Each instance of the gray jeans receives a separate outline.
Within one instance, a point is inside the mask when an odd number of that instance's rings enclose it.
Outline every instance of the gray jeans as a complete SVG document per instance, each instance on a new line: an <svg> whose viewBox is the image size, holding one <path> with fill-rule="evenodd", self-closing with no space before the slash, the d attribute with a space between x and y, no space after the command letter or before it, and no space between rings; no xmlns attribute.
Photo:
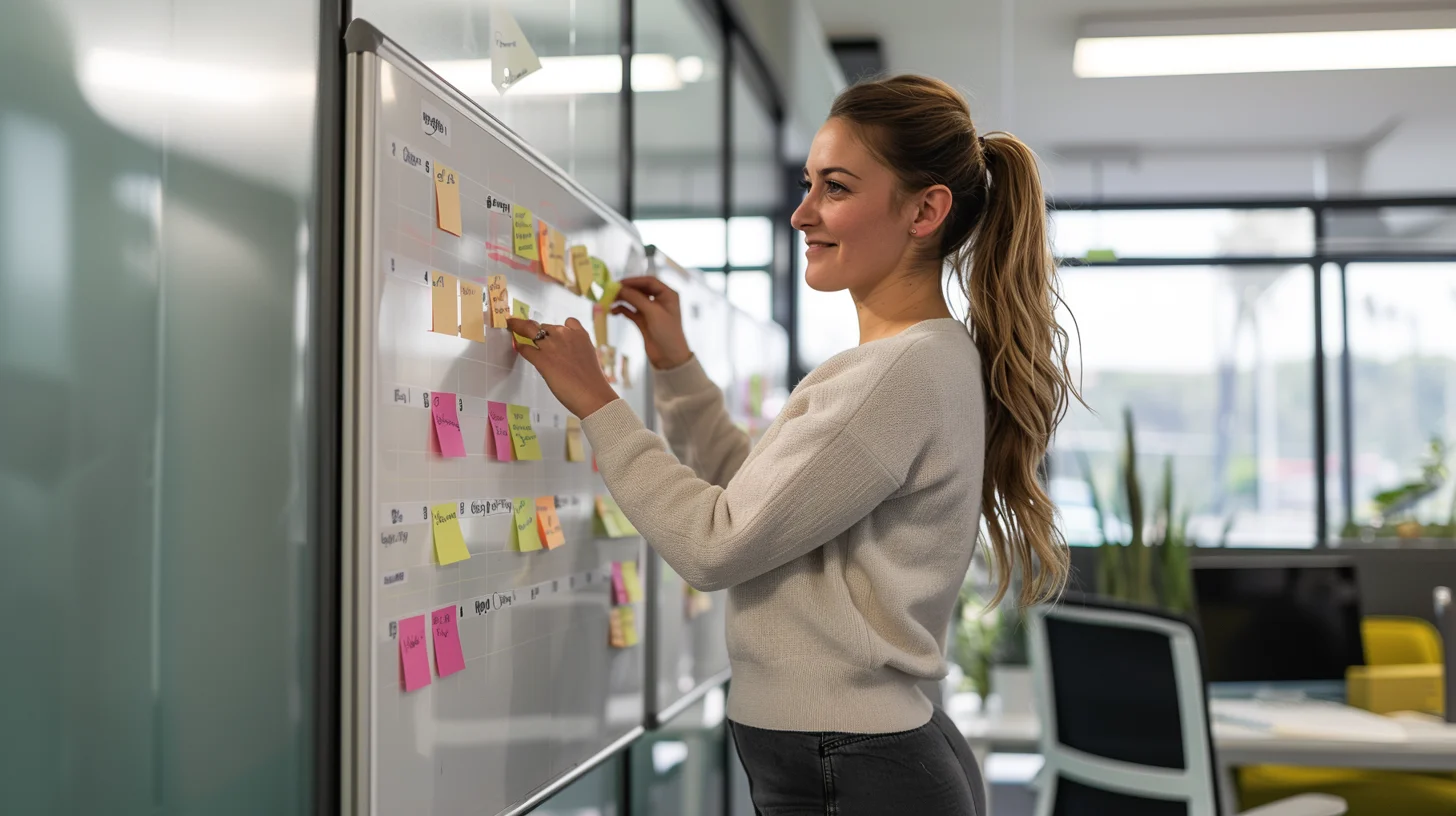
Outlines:
<svg viewBox="0 0 1456 816"><path fill-rule="evenodd" d="M729 721L739 757L747 773L756 814L766 816L986 816L982 777L969 746L945 713L937 708L930 722L916 730L886 734L815 733L764 730Z"/></svg>

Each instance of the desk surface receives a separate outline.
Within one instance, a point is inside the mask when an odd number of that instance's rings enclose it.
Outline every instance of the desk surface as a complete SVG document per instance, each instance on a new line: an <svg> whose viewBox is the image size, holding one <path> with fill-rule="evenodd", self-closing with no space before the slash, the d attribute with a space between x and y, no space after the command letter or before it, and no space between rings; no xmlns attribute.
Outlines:
<svg viewBox="0 0 1456 816"><path fill-rule="evenodd" d="M1391 718L1399 725L1400 737L1352 734L1311 736L1300 736L1214 720L1213 737L1220 764L1231 766L1270 764L1429 771L1456 770L1456 727L1431 718L1413 715ZM1041 726L1035 714L989 715L978 713L953 713L953 718L970 743L983 745L995 752L1038 752ZM1225 701L1212 701L1212 710L1217 714ZM1316 711L1323 704L1310 704L1310 709Z"/></svg>

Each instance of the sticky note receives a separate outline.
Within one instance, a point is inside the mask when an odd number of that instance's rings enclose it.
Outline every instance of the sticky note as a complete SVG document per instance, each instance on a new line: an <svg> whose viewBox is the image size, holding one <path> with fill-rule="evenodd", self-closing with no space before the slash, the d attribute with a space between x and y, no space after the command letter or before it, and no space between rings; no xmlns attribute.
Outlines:
<svg viewBox="0 0 1456 816"><path fill-rule="evenodd" d="M608 313L606 308L599 304L594 304L592 308L593 316L594 339L595 343L598 347L608 345Z"/></svg>
<svg viewBox="0 0 1456 816"><path fill-rule="evenodd" d="M512 442L509 423L507 405L502 402L488 401L488 411L489 431L487 435L489 447L498 461L510 461L514 459Z"/></svg>
<svg viewBox="0 0 1456 816"><path fill-rule="evenodd" d="M441 566L469 559L470 555L459 526L457 503L450 502L431 506L432 533L436 560Z"/></svg>
<svg viewBox="0 0 1456 816"><path fill-rule="evenodd" d="M436 668L439 676L444 677L464 669L465 665L462 648L458 634L458 609L454 604L431 612L431 618Z"/></svg>
<svg viewBox="0 0 1456 816"><path fill-rule="evenodd" d="M572 246L570 250L570 259L572 268L576 281L577 291L584 296L591 296L593 276L593 269L590 257L586 246Z"/></svg>
<svg viewBox="0 0 1456 816"><path fill-rule="evenodd" d="M585 461L585 454L582 437L583 433L580 419L574 416L568 416L567 420L566 441L566 457L568 462L580 462Z"/></svg>
<svg viewBox="0 0 1456 816"><path fill-rule="evenodd" d="M623 630L621 612L619 608L613 608L609 610L609 643L612 648L626 648L626 643L625 634Z"/></svg>
<svg viewBox="0 0 1456 816"><path fill-rule="evenodd" d="M454 170L442 164L435 163L435 184L437 224L439 228L458 237L462 235L458 176Z"/></svg>
<svg viewBox="0 0 1456 816"><path fill-rule="evenodd" d="M537 436L532 425L529 408L521 405L509 404L507 408L514 455L516 459L526 461L538 461L542 459L542 454Z"/></svg>
<svg viewBox="0 0 1456 816"><path fill-rule="evenodd" d="M606 283L611 280L610 272L604 261L594 256L589 258L593 268L593 281L599 287L605 287Z"/></svg>
<svg viewBox="0 0 1456 816"><path fill-rule="evenodd" d="M494 4L490 13L491 35L491 81L501 95L505 95L509 89L526 76L540 70L542 66L531 45L505 4Z"/></svg>
<svg viewBox="0 0 1456 816"><path fill-rule="evenodd" d="M621 289L621 284L614 280L609 280L604 284L602 293L598 300L599 303L608 307L614 302Z"/></svg>
<svg viewBox="0 0 1456 816"><path fill-rule="evenodd" d="M617 382L616 371L616 349L608 345L598 346L599 364L608 382L613 383Z"/></svg>
<svg viewBox="0 0 1456 816"><path fill-rule="evenodd" d="M638 645L639 641L639 637L635 623L635 612L632 606L618 607L625 647L632 647Z"/></svg>
<svg viewBox="0 0 1456 816"><path fill-rule="evenodd" d="M573 286L572 280L566 269L566 239L564 234L555 228L548 228L548 252L546 260L549 275L569 288Z"/></svg>
<svg viewBox="0 0 1456 816"><path fill-rule="evenodd" d="M536 498L536 514L538 523L540 540L547 549L554 549L565 544L564 535L556 508L554 496L545 496Z"/></svg>
<svg viewBox="0 0 1456 816"><path fill-rule="evenodd" d="M611 565L611 581L613 596L612 603L615 605L624 605L630 602L624 579L622 568L622 563L613 561Z"/></svg>
<svg viewBox="0 0 1456 816"><path fill-rule="evenodd" d="M539 260L536 231L532 211L522 206L516 205L513 212L513 250L515 254L521 257L533 260Z"/></svg>
<svg viewBox="0 0 1456 816"><path fill-rule="evenodd" d="M457 399L455 393L436 391L430 394L432 418L436 436L442 455L446 457L462 457L466 455L457 408Z"/></svg>
<svg viewBox="0 0 1456 816"><path fill-rule="evenodd" d="M412 691L431 684L431 675L426 644L425 615L399 620L397 633L405 692Z"/></svg>
<svg viewBox="0 0 1456 816"><path fill-rule="evenodd" d="M537 519L535 500L528 498L519 498L514 500L513 511L514 538L517 551L526 552L542 549L542 542L537 529L538 524Z"/></svg>
<svg viewBox="0 0 1456 816"><path fill-rule="evenodd" d="M619 538L637 535L637 531L626 518L615 501L609 496L597 496L595 500L597 519L606 535L611 538Z"/></svg>
<svg viewBox="0 0 1456 816"><path fill-rule="evenodd" d="M431 296L432 320L431 331L454 336L459 333L457 281L455 277L445 273L432 271L431 276L432 298Z"/></svg>
<svg viewBox="0 0 1456 816"><path fill-rule="evenodd" d="M632 382L630 372L630 367L628 358L625 354L620 356L621 375L621 379L625 387L632 387Z"/></svg>
<svg viewBox="0 0 1456 816"><path fill-rule="evenodd" d="M530 309L529 305L522 301L516 299L512 299L512 309L514 317L522 319L530 319ZM536 347L534 339L513 333L514 339L518 344Z"/></svg>
<svg viewBox="0 0 1456 816"><path fill-rule="evenodd" d="M482 289L479 283L461 279L459 283L460 299L460 333L462 337L479 342L485 342L484 306L482 296Z"/></svg>
<svg viewBox="0 0 1456 816"><path fill-rule="evenodd" d="M502 274L489 275L487 283L491 317L490 328L502 329L507 328L507 318L511 316L511 301L509 297L506 276Z"/></svg>
<svg viewBox="0 0 1456 816"><path fill-rule="evenodd" d="M644 598L643 590L638 571L636 561L621 562L621 570L626 592L629 602L634 603L642 602Z"/></svg>

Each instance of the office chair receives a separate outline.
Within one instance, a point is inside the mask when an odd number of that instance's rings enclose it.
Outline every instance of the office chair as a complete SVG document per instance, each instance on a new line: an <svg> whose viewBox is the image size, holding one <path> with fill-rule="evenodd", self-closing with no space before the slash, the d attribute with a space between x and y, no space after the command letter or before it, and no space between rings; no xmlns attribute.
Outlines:
<svg viewBox="0 0 1456 816"><path fill-rule="evenodd" d="M1028 617L1031 660L1045 764L1039 778L1038 816L1221 816L1198 636L1189 621L1154 610L1078 598L1066 598L1059 605L1035 607ZM1295 797L1247 812L1242 816L1339 816L1346 812L1343 799L1314 794Z"/></svg>

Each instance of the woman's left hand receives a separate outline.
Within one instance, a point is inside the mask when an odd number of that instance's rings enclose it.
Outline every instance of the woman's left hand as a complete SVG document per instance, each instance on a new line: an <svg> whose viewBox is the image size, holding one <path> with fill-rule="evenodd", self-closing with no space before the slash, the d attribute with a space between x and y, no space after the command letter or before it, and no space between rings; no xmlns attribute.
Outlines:
<svg viewBox="0 0 1456 816"><path fill-rule="evenodd" d="M583 419L619 397L602 372L597 352L587 331L575 318L569 318L565 325L539 324L534 321L511 317L507 327L517 335L534 339L538 347L516 343L518 353L541 373L551 391L567 410Z"/></svg>

